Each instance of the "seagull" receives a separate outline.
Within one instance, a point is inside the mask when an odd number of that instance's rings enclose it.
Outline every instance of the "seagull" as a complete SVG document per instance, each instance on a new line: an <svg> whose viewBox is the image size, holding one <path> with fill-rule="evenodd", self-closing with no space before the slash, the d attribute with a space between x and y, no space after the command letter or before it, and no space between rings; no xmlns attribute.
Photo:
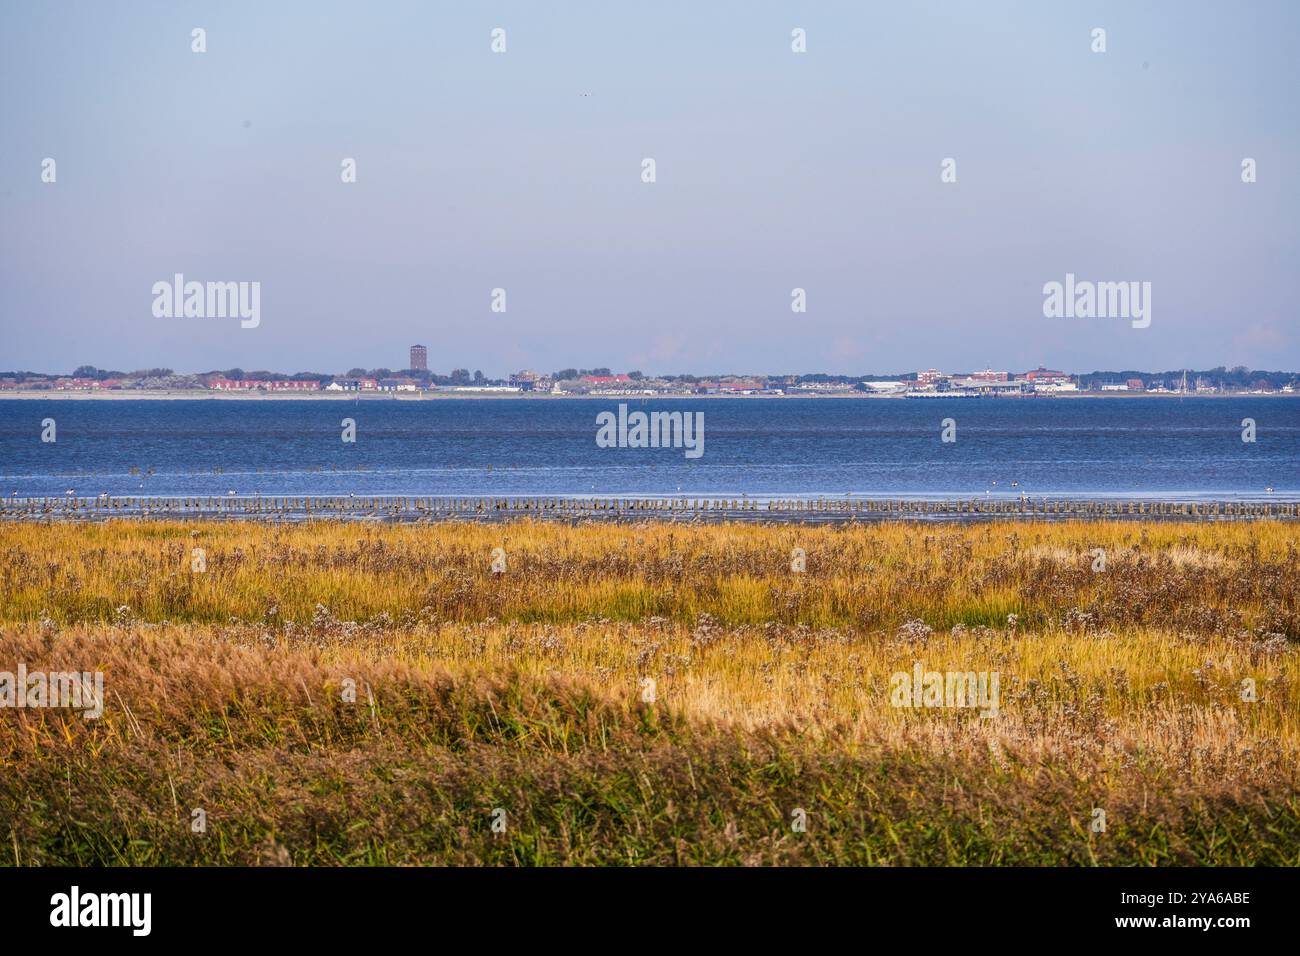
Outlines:
<svg viewBox="0 0 1300 956"><path fill-rule="evenodd" d="M1272 493L1274 490L1272 486L1267 486L1265 490L1266 490L1267 493Z"/></svg>

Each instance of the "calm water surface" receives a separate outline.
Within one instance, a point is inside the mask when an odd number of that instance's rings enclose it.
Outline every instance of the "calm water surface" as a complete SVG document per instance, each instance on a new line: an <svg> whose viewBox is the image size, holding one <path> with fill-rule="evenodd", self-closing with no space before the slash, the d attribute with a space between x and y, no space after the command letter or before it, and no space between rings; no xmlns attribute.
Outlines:
<svg viewBox="0 0 1300 956"><path fill-rule="evenodd" d="M0 478L5 496L100 495L347 495L841 495L937 497L965 495L1066 495L1080 497L1300 499L1300 397L1134 398L1090 399L881 400L877 399L632 399L628 410L702 410L705 420L704 455L688 460L682 449L597 448L596 415L619 405L619 399L348 400L0 400ZM941 421L950 417L957 422L957 442L940 442ZM56 419L57 442L41 443L41 420ZM340 441L344 417L356 419L357 443ZM1241 421L1249 417L1257 422L1257 442L1243 443Z"/></svg>

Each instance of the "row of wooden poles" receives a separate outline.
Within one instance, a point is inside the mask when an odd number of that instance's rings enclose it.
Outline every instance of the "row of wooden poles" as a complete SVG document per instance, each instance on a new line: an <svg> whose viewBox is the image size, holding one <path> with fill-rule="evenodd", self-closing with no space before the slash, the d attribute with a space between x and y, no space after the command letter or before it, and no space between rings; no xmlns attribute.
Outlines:
<svg viewBox="0 0 1300 956"><path fill-rule="evenodd" d="M813 499L639 498L479 497L333 496L285 497L270 496L86 497L9 498L0 503L0 516L32 516L58 514L222 514L226 515L351 514L424 516L481 515L494 513L529 514L741 513L903 515L927 514L1046 515L1097 517L1125 515L1190 516L1300 517L1300 502L1177 502L1142 500L1104 501L1039 498L926 500L817 498Z"/></svg>

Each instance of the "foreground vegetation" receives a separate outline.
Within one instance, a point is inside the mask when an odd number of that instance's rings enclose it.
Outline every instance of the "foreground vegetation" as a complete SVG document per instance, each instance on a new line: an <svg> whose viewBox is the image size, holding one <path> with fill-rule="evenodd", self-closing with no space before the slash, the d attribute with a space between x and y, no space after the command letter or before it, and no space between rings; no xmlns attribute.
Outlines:
<svg viewBox="0 0 1300 956"><path fill-rule="evenodd" d="M60 709L0 709L0 833L9 863L283 863L1281 864L1300 864L1300 528L1288 523L1095 523L849 526L511 523L399 526L115 522L0 526L0 670L103 670L107 703L98 721ZM999 673L1000 712L891 706L891 677L920 661L926 670ZM505 549L505 574L490 571L496 547ZM807 570L790 570L798 548Z"/></svg>

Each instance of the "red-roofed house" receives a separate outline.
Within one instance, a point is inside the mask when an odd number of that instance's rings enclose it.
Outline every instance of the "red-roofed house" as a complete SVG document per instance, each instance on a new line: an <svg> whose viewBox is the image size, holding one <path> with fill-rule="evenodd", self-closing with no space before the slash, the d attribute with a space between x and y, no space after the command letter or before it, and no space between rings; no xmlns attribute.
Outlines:
<svg viewBox="0 0 1300 956"><path fill-rule="evenodd" d="M595 385L603 385L627 383L633 380L626 374L601 376L585 375L580 378L583 383Z"/></svg>

